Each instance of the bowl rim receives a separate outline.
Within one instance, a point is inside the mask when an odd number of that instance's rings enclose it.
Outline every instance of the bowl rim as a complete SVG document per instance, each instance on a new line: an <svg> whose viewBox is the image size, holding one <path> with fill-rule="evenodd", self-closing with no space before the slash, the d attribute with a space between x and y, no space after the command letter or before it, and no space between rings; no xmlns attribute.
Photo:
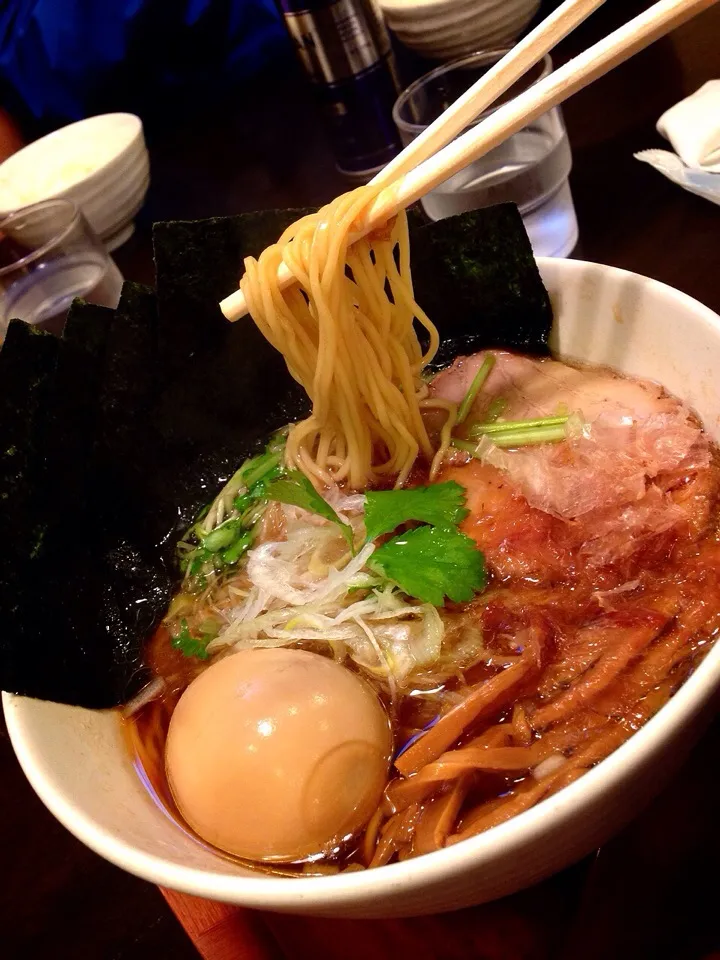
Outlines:
<svg viewBox="0 0 720 960"><path fill-rule="evenodd" d="M535 10L540 4L540 0L479 0L448 0L413 0L409 3L405 0L379 0L379 4L383 12L398 12L410 19L414 19L418 14L423 15L420 11L446 9L448 13L461 4L467 5L474 1L478 21L483 22L488 18L492 19L497 12L511 10L524 11L524 15L534 15Z"/></svg>
<svg viewBox="0 0 720 960"><path fill-rule="evenodd" d="M472 0L461 0L448 9L438 5L425 7L426 12L421 17L407 17L393 9L388 9L386 13L388 24L394 29L402 29L405 33L417 36L423 36L438 28L462 30L479 45L477 49L482 52L492 49L493 37L520 31L527 20L527 13L522 11L505 10L502 16L490 21L479 21L473 10Z"/></svg>
<svg viewBox="0 0 720 960"><path fill-rule="evenodd" d="M258 874L210 873L201 868L178 865L155 854L142 852L74 807L72 800L55 789L32 741L25 737L22 717L23 707L32 700L4 692L2 698L8 731L14 750L28 781L49 810L68 830L98 854L127 871L154 883L193 895L265 909L297 912L300 903L318 911L390 896L400 887L409 889L441 882L470 866L477 867L507 853L522 849L543 833L559 827L567 817L599 802L607 790L624 779L630 770L662 751L664 742L699 715L720 683L720 646L718 642L660 711L606 758L573 783L506 822L455 845L410 860L370 870L319 877L297 878ZM662 282L619 268L584 261L537 258L541 272L592 271L624 278L639 277L661 294L700 316L720 336L720 316L696 300Z"/></svg>
<svg viewBox="0 0 720 960"><path fill-rule="evenodd" d="M46 200L65 197L68 190L75 190L81 185L87 184L99 179L107 172L107 168L118 162L127 153L133 151L145 152L143 125L141 118L133 113L118 111L93 115L63 126L27 144L0 164L0 180L10 171L10 178L14 177L13 167L18 163L22 164L21 156L27 161L29 156L34 153L41 154L46 148L63 139L72 139L79 128L107 124L112 121L122 120L132 131L124 145L113 152L100 164L79 178L71 179L56 191L51 191L45 196L38 196L32 203L42 202ZM0 199L0 213L9 214L29 205L25 204L6 206Z"/></svg>

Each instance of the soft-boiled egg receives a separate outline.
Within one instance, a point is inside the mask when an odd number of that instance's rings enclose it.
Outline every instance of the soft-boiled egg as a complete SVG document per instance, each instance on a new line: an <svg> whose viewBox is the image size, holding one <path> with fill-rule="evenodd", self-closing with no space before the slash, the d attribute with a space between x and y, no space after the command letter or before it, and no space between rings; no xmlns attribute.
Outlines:
<svg viewBox="0 0 720 960"><path fill-rule="evenodd" d="M389 719L371 687L348 669L326 657L295 649L254 649L235 653L214 663L187 687L173 713L166 744L167 778L180 813L199 836L224 851L250 860L291 862L325 852L363 828L378 805L387 779L391 750Z"/></svg>

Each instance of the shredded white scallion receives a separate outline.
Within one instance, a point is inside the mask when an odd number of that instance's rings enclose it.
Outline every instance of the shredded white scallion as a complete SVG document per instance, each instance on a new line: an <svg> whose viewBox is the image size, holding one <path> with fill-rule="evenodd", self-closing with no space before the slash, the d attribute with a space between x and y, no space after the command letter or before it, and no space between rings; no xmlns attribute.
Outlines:
<svg viewBox="0 0 720 960"><path fill-rule="evenodd" d="M386 677L390 694L391 708L392 715L395 715L397 700L397 685L392 664L386 651L381 648L373 632L360 617L354 617L354 621L363 631L376 652L379 664L384 665L387 671Z"/></svg>
<svg viewBox="0 0 720 960"><path fill-rule="evenodd" d="M364 669L385 679L392 695L413 672L430 665L440 657L444 633L443 621L435 606L408 600L393 583L382 582L367 572L366 565L376 547L371 543L365 545L352 557L336 526L298 508L283 506L286 540L262 543L249 550L243 574L250 586L220 610L221 628L207 648L211 655L228 648L275 647L302 642L327 643L336 656L343 651ZM362 523L362 497L335 495L333 505L354 527Z"/></svg>

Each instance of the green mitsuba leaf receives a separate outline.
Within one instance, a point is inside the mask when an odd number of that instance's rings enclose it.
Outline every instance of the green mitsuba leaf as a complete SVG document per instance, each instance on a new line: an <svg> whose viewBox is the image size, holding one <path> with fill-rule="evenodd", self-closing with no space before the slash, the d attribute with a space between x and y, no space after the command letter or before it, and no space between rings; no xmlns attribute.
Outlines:
<svg viewBox="0 0 720 960"><path fill-rule="evenodd" d="M483 590L486 584L485 558L472 539L455 529L427 526L422 526L392 539L375 550L368 563L369 568L393 581L408 595L438 607L443 606L446 597L455 602L465 602L471 600L476 592Z"/></svg>
<svg viewBox="0 0 720 960"><path fill-rule="evenodd" d="M368 541L373 540L382 534L391 532L403 523L409 521L418 521L441 527L449 528L461 522L468 514L465 504L465 489L454 480L442 483L404 490L395 490L372 492L367 493L365 497L365 523Z"/></svg>
<svg viewBox="0 0 720 960"><path fill-rule="evenodd" d="M300 507L322 517L338 526L343 536L352 550L353 546L353 531L349 524L342 521L336 512L320 495L315 489L309 479L299 470L290 470L282 477L274 481L266 488L265 495L267 499Z"/></svg>

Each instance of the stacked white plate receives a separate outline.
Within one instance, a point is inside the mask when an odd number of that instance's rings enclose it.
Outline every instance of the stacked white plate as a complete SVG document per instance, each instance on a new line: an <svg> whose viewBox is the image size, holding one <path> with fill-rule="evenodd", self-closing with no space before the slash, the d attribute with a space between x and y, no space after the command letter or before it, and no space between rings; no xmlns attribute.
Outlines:
<svg viewBox="0 0 720 960"><path fill-rule="evenodd" d="M540 6L540 0L378 0L387 24L404 45L429 58L448 60L473 52L501 47L513 43L535 14Z"/></svg>
<svg viewBox="0 0 720 960"><path fill-rule="evenodd" d="M115 113L91 117L64 127L30 144L0 164L0 216L41 200L56 198L69 198L81 209L90 224L109 250L114 250L133 233L135 216L142 205L149 185L149 161L141 120L133 114Z"/></svg>

